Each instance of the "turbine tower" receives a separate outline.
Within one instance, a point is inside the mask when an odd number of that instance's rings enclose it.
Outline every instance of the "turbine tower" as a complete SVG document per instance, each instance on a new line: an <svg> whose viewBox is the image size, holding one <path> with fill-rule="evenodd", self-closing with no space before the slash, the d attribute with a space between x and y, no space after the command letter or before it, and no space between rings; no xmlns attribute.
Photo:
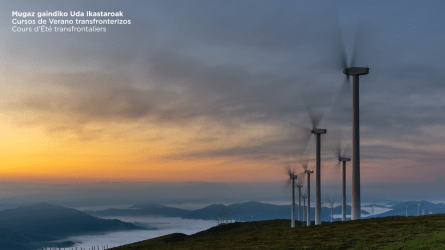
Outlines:
<svg viewBox="0 0 445 250"><path fill-rule="evenodd" d="M302 189L303 185L301 185L300 181L299 181L296 187L299 189L299 196L298 211L298 219L301 223L302 220L301 215L301 187Z"/></svg>
<svg viewBox="0 0 445 250"><path fill-rule="evenodd" d="M406 218L407 216L407 210L408 206L406 205L405 204L406 212Z"/></svg>
<svg viewBox="0 0 445 250"><path fill-rule="evenodd" d="M311 225L310 216L310 174L314 172L311 170L306 170L305 173L307 173L307 197L308 201L307 214L307 226L309 226Z"/></svg>
<svg viewBox="0 0 445 250"><path fill-rule="evenodd" d="M364 47L359 45L365 37L363 27L357 31L351 57L348 63L343 42L341 36L341 30L339 26L338 32L339 44L338 50L339 48L338 54L340 57L338 62L346 76L344 83L345 85L349 85L349 78L351 75L353 79L352 98L352 171L352 203L351 220L361 219L361 208L360 185L360 134L359 101L359 75L366 75L370 72L368 67L356 67L356 62L359 57L358 54L362 51ZM361 26L359 22L359 27Z"/></svg>
<svg viewBox="0 0 445 250"><path fill-rule="evenodd" d="M321 178L320 167L320 138L321 134L325 134L326 133L326 129L321 129L315 128L310 131L314 134L316 134L316 180L315 209L315 225L320 225L321 223L321 189L320 182Z"/></svg>
<svg viewBox="0 0 445 250"><path fill-rule="evenodd" d="M287 184L289 185L290 183L288 182L291 182L292 188L292 196L291 213L291 228L295 228L295 179L297 179L297 175L295 174L295 170L292 170L289 165L287 168L287 173L289 177Z"/></svg>
<svg viewBox="0 0 445 250"><path fill-rule="evenodd" d="M342 166L342 221L346 221L346 162L352 160L349 158L343 157L339 157L338 160L343 163Z"/></svg>
<svg viewBox="0 0 445 250"><path fill-rule="evenodd" d="M345 68L343 72L348 78L351 74L353 77L353 105L352 109L353 111L352 118L353 122L352 143L352 207L351 220L361 219L361 214L360 183L360 149L359 108L359 75L365 75L369 73L369 68L365 67L351 67L349 68Z"/></svg>
<svg viewBox="0 0 445 250"><path fill-rule="evenodd" d="M303 186L304 176L305 176L304 174L307 169L308 165L308 162L306 161L302 161L301 164L302 169L303 167L303 172L301 172L298 174L299 178L297 180L297 184L296 186L299 190L299 202L298 215L298 219L300 222L305 220L303 219L302 221L301 214L301 189ZM304 210L303 213L304 215Z"/></svg>
<svg viewBox="0 0 445 250"><path fill-rule="evenodd" d="M297 176L292 173L290 177L290 178L292 181L292 204L291 221L291 228L295 228L295 179Z"/></svg>
<svg viewBox="0 0 445 250"><path fill-rule="evenodd" d="M418 208L418 211L417 216L419 216L419 213L420 203L417 204Z"/></svg>
<svg viewBox="0 0 445 250"><path fill-rule="evenodd" d="M334 167L335 170L339 170L340 166L341 164L342 166L342 221L346 221L346 162L352 160L349 158L345 157L347 149L348 148L344 148L342 154L341 145L341 133L338 133L337 141L337 145L334 152L336 156L338 161L337 161L335 166ZM332 133L335 134L337 133Z"/></svg>
<svg viewBox="0 0 445 250"><path fill-rule="evenodd" d="M308 197L305 195L302 196L302 197L304 201L303 210L303 221L305 221L306 204L305 201L307 200L304 200Z"/></svg>
<svg viewBox="0 0 445 250"><path fill-rule="evenodd" d="M331 207L331 224L333 221L333 205L335 201L335 199L331 199L329 197L327 201L330 203Z"/></svg>

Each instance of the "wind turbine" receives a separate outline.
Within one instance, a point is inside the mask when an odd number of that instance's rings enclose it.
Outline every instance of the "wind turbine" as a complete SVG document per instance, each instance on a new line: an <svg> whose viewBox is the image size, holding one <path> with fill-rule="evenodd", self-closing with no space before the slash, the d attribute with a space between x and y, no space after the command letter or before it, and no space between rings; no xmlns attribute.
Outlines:
<svg viewBox="0 0 445 250"><path fill-rule="evenodd" d="M301 188L303 187L301 179L299 179L296 186L299 190L299 196L298 211L298 221L302 222L301 213Z"/></svg>
<svg viewBox="0 0 445 250"><path fill-rule="evenodd" d="M320 182L321 178L320 167L320 138L321 134L325 134L326 133L326 129L319 129L314 127L311 131L314 134L316 134L316 180L315 209L315 225L320 225L321 223L321 189Z"/></svg>
<svg viewBox="0 0 445 250"><path fill-rule="evenodd" d="M417 216L419 216L420 203L417 204L418 207L418 211Z"/></svg>
<svg viewBox="0 0 445 250"><path fill-rule="evenodd" d="M301 177L297 179L297 184L296 186L299 190L299 202L298 215L298 219L300 222L305 220L302 220L300 212L301 210L301 190L305 174L304 176L304 171L306 171L308 166L308 162L307 161L303 161L301 164L301 166L305 170L297 175ZM304 215L304 212L303 213Z"/></svg>
<svg viewBox="0 0 445 250"><path fill-rule="evenodd" d="M349 78L351 75L353 79L352 102L352 143L352 203L351 220L361 219L361 210L360 187L360 136L359 103L359 76L369 74L369 67L355 67L358 50L359 52L358 45L360 39L360 35L356 34L356 36L351 58L348 64L343 42L341 38L341 31L338 30L340 43L339 48L340 64L344 74L347 75L343 85L349 85ZM358 31L364 30L362 29Z"/></svg>
<svg viewBox="0 0 445 250"><path fill-rule="evenodd" d="M312 135L312 134L316 135L316 190L315 197L315 225L320 225L321 223L321 180L321 174L320 170L321 162L320 158L321 150L321 135L326 134L327 130L318 128L319 123L321 119L321 115L317 114L312 110L310 104L309 106L306 101L306 105L311 123L311 129L309 130L305 129L307 141L302 145L307 145Z"/></svg>
<svg viewBox="0 0 445 250"><path fill-rule="evenodd" d="M344 148L342 154L341 145L341 133L340 131L330 134L334 136L335 140L334 144L337 144L333 147L334 151L335 157L337 157L337 162L336 162L334 167L335 171L336 174L339 169L340 169L340 165L342 165L342 190L341 215L341 219L342 221L346 221L346 162L351 160L351 158L349 158L345 157L347 149L348 148Z"/></svg>
<svg viewBox="0 0 445 250"><path fill-rule="evenodd" d="M406 205L405 204L406 212L406 218L407 216L407 210L408 206Z"/></svg>
<svg viewBox="0 0 445 250"><path fill-rule="evenodd" d="M304 201L303 210L303 222L305 219L306 205L305 201L307 201L305 199L307 198L306 194L302 194L304 195L302 197Z"/></svg>
<svg viewBox="0 0 445 250"><path fill-rule="evenodd" d="M291 169L289 165L287 168L287 173L289 177L288 181L287 183L291 182L292 188L292 197L291 214L291 228L295 228L295 180L297 177L296 173L295 175L295 170Z"/></svg>
<svg viewBox="0 0 445 250"><path fill-rule="evenodd" d="M307 210L307 226L309 226L311 225L310 216L310 174L314 172L311 170L305 170L305 172L307 175L307 197L308 201Z"/></svg>
<svg viewBox="0 0 445 250"><path fill-rule="evenodd" d="M329 198L328 199L327 201L330 203L331 207L331 222L333 222L333 205L335 201L334 197L333 199Z"/></svg>
<svg viewBox="0 0 445 250"><path fill-rule="evenodd" d="M344 163L342 165L342 221L346 221L346 162L352 160L349 158L345 157L346 151L346 147L343 151L343 154L341 151L341 137L339 133L337 148L336 146L335 153L338 161L337 162L334 168L337 169L340 167L340 163Z"/></svg>

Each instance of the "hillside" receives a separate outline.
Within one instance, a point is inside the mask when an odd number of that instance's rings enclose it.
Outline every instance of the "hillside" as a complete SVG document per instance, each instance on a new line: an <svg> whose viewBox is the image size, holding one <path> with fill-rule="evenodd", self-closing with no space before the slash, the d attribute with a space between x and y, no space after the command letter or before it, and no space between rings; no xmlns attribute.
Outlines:
<svg viewBox="0 0 445 250"><path fill-rule="evenodd" d="M290 228L290 220L277 220L235 223L214 227L207 230L190 235L176 233L112 248L122 250L138 249L142 250L155 249L161 250L166 249L389 249L445 249L445 214L414 217L390 217L351 221L327 223L315 226Z"/></svg>

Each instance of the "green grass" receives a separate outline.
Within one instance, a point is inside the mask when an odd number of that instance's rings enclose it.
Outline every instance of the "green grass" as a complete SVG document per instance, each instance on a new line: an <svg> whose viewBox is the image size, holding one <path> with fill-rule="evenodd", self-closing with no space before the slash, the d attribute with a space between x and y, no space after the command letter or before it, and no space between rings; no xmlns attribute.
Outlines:
<svg viewBox="0 0 445 250"><path fill-rule="evenodd" d="M401 217L381 218L329 223L315 226L290 228L290 220L275 220L251 222L235 223L209 229L189 236L184 234L176 233L115 248L120 250L141 249L242 249L385 249L389 250L402 249L445 249L445 214L414 217Z"/></svg>

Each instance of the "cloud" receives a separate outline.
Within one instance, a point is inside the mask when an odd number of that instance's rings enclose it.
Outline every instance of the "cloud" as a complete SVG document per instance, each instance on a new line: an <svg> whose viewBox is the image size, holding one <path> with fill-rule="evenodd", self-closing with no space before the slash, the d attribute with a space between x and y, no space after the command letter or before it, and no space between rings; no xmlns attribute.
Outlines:
<svg viewBox="0 0 445 250"><path fill-rule="evenodd" d="M188 143L215 143L231 136L247 133L255 127L272 128L273 132L266 133L261 131L236 145L199 151L171 157L238 157L247 159L270 160L297 155L303 148L305 135L302 129L310 126L306 105L310 105L322 118L320 125L328 129L323 150L330 150L329 133L341 129L343 141L350 140L352 102L351 91L338 94L345 78L339 67L340 50L342 46L350 57L357 31L359 36L357 64L370 66L370 74L360 78L360 109L362 154L365 159L401 159L415 156L422 159L428 145L443 145L443 135L429 133L425 128L444 125L445 109L442 61L444 54L435 43L442 35L408 30L404 20L416 13L416 8L398 3L370 3L355 16L341 14L359 5L348 6L338 3L338 14L332 3L321 1L317 4L282 1L273 4L269 1L213 2L154 1L142 4L129 3L124 15L135 21L128 27L113 27L104 37L90 34L62 35L54 37L35 36L31 39L12 36L8 44L11 78L19 77L29 84L18 100L6 107L17 112L36 112L39 116L22 124L44 124L50 134L67 131L77 134L80 140L96 140L111 130L108 124L120 123L135 125L137 134L153 125L168 130L173 127L185 130L197 124L200 136L193 136ZM418 30L430 29L436 14L418 21ZM167 139L167 135L149 137L147 141ZM439 159L438 153L428 152L432 158ZM429 35L427 40L419 38L419 34ZM18 66L23 61L26 71ZM364 21L358 26L360 14ZM333 104L338 96L338 102L333 110ZM38 72L26 73L30 68ZM118 132L115 137L126 135Z"/></svg>

